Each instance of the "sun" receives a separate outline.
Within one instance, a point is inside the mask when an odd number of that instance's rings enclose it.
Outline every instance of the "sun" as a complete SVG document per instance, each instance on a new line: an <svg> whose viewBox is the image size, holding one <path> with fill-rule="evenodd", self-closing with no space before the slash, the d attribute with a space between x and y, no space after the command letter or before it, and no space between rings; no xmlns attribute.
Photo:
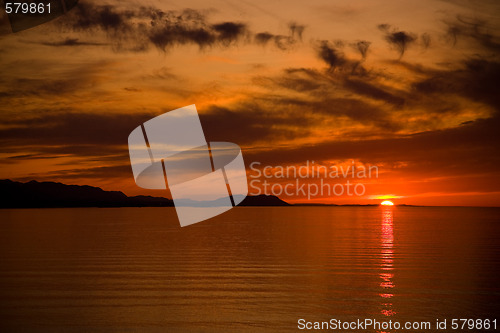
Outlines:
<svg viewBox="0 0 500 333"><path fill-rule="evenodd" d="M382 202L381 201L381 205L386 206L393 206L394 204L392 201L386 200Z"/></svg>

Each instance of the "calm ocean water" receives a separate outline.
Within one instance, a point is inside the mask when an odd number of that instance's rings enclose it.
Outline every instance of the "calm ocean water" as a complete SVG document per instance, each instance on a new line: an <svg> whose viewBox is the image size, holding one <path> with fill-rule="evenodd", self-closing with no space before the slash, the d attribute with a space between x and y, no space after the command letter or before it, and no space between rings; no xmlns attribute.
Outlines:
<svg viewBox="0 0 500 333"><path fill-rule="evenodd" d="M351 207L238 207L224 215L180 229L173 208L110 208L0 210L0 332L298 332L297 320L325 321L335 318L343 321L371 318L382 321L428 321L435 323L435 319L472 318L496 319L500 327L500 208Z"/></svg>

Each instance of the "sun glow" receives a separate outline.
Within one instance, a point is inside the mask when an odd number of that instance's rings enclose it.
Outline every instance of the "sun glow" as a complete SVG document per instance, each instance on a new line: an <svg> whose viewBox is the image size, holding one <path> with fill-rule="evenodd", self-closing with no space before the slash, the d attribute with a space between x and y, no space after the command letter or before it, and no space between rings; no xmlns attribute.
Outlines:
<svg viewBox="0 0 500 333"><path fill-rule="evenodd" d="M394 204L392 201L386 200L382 202L381 201L381 205L386 206L393 206Z"/></svg>

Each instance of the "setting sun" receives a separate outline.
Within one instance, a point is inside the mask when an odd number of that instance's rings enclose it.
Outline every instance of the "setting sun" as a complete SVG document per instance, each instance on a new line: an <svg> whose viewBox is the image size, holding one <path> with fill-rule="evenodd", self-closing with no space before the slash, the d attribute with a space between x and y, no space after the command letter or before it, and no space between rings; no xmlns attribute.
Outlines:
<svg viewBox="0 0 500 333"><path fill-rule="evenodd" d="M392 201L386 200L382 202L381 201L381 205L388 206L393 206L394 204Z"/></svg>

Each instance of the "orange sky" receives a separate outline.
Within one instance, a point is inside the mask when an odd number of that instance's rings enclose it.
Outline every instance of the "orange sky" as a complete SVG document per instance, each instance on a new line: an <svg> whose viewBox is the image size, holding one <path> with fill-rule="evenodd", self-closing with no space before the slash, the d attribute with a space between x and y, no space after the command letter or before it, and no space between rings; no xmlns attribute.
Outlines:
<svg viewBox="0 0 500 333"><path fill-rule="evenodd" d="M101 2L81 0L78 6L59 19L25 31L0 36L0 141L0 177L21 181L34 180L99 186L107 190L120 190L129 195L144 194L163 196L163 192L142 190L135 185L128 157L127 136L135 127L160 113L195 103L208 141L233 141L242 147L245 163L260 162L262 166L301 166L309 160L319 164L340 165L354 161L361 165L377 165L380 177L364 181L367 193L361 197L338 197L316 196L312 202L347 203L379 203L382 196L392 195L396 203L432 205L465 205L500 206L499 101L498 91L500 36L500 4L496 1L276 1L223 1L141 2L142 8L132 1ZM291 202L305 202L307 198L300 195L281 198Z"/></svg>

